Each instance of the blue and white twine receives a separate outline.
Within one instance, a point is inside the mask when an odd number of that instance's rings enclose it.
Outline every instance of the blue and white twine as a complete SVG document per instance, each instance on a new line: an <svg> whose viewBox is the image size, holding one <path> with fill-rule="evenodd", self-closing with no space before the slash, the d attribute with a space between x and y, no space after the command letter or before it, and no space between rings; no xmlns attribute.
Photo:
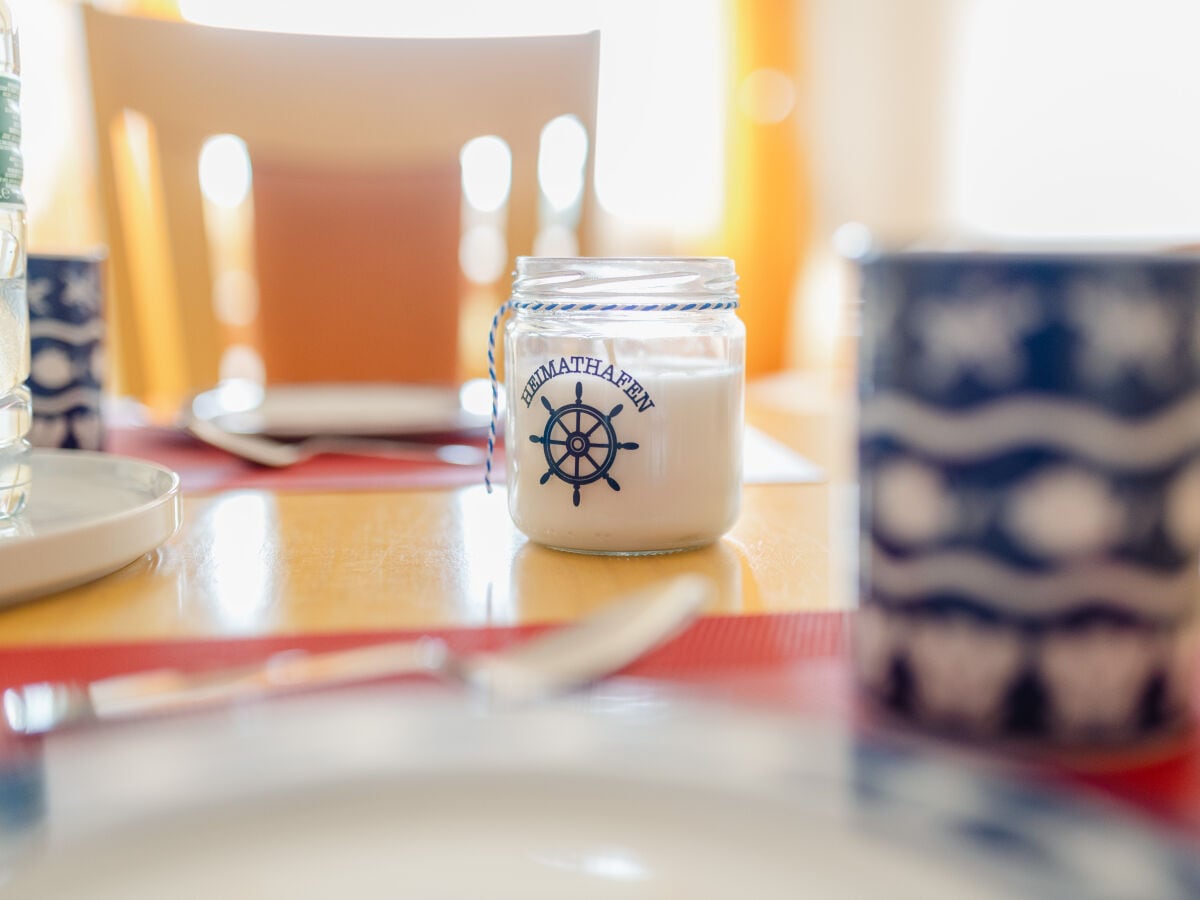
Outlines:
<svg viewBox="0 0 1200 900"><path fill-rule="evenodd" d="M498 416L498 403L499 393L495 357L496 336L501 323L511 309L545 312L568 310L574 312L613 312L668 311L689 312L731 310L739 307L738 301L650 303L642 302L601 303L593 302L549 302L525 300L509 300L501 305L494 316L490 328L487 351L489 376L492 394L492 404L485 469L485 485L489 494L494 492L491 477Z"/></svg>

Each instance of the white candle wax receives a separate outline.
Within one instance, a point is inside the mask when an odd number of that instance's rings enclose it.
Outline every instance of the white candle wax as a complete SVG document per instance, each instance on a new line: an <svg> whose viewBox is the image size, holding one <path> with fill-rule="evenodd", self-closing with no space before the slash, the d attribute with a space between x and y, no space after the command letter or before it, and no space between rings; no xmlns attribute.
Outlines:
<svg viewBox="0 0 1200 900"><path fill-rule="evenodd" d="M529 361L515 367L510 384L506 439L510 512L518 528L533 540L557 548L608 553L665 551L699 546L712 542L732 526L739 512L742 462L743 371L738 367L691 361L673 368L656 361L627 367L593 356L562 356Z"/></svg>

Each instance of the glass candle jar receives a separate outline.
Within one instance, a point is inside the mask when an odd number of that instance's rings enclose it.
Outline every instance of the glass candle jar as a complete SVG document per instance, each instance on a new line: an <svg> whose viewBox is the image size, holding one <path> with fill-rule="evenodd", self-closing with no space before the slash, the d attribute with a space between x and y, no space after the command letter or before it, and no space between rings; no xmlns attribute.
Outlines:
<svg viewBox="0 0 1200 900"><path fill-rule="evenodd" d="M736 276L732 260L721 258L687 259L519 258L504 341L507 401L506 434L508 501L513 523L533 541L558 549L603 554L645 554L682 550L709 544L731 528L739 512L742 469L745 328L737 316Z"/></svg>

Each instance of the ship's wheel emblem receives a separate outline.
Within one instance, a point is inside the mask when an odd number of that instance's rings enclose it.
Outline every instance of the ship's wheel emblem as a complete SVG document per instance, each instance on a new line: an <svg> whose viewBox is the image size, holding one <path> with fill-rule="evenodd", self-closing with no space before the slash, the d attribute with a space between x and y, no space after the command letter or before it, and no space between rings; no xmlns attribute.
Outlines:
<svg viewBox="0 0 1200 900"><path fill-rule="evenodd" d="M620 484L608 474L615 460L618 450L637 449L639 445L633 442L619 442L611 421L624 409L620 403L607 414L582 402L582 382L577 382L574 402L555 409L544 395L540 399L550 414L543 433L530 435L530 441L543 445L548 470L539 481L544 485L553 475L573 486L573 504L580 505L580 487L603 479L613 491L620 491Z"/></svg>

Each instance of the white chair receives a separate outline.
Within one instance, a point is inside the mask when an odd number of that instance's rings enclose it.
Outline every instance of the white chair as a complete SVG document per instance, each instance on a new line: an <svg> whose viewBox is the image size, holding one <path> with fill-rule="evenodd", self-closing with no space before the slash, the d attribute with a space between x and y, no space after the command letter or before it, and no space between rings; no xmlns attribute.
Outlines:
<svg viewBox="0 0 1200 900"><path fill-rule="evenodd" d="M254 168L254 250L259 300L258 325L249 332L265 358L267 381L372 379L450 381L458 377L460 150L473 137L492 134L504 138L512 151L512 187L506 210L508 257L531 253L539 219L538 154L541 129L559 115L574 114L594 141L599 34L544 37L462 39L352 38L240 31L106 13L86 6L83 13L90 62L102 198L110 253L109 313L119 390L165 407L213 384L232 331L214 315L211 251L197 172L197 158L207 137L228 132L244 139ZM591 156L589 152L578 239L584 253L590 245ZM147 153L138 158L128 109L148 123Z"/></svg>

